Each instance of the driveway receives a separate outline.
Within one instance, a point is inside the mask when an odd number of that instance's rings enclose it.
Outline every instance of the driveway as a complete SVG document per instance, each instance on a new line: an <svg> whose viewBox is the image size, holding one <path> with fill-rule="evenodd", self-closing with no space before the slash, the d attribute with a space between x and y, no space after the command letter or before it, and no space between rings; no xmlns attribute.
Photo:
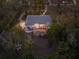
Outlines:
<svg viewBox="0 0 79 59"><path fill-rule="evenodd" d="M35 45L32 51L34 55L41 56L46 56L50 53L52 49L50 48L48 48L48 40L42 37L36 37L36 36L32 38L33 42L34 46Z"/></svg>

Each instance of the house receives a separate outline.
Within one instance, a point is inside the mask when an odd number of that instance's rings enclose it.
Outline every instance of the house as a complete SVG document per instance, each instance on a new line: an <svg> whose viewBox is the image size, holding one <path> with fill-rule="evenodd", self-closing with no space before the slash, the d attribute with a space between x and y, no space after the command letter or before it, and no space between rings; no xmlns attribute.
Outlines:
<svg viewBox="0 0 79 59"><path fill-rule="evenodd" d="M49 29L51 24L52 24L52 20L50 16L48 15L43 15L45 16L39 15L28 15L26 19L25 30L26 33L33 33L35 35L42 35L46 34L47 30Z"/></svg>
<svg viewBox="0 0 79 59"><path fill-rule="evenodd" d="M49 4L54 5L61 4L59 5L64 5L64 4L68 5L72 5L74 3L73 0L48 0Z"/></svg>

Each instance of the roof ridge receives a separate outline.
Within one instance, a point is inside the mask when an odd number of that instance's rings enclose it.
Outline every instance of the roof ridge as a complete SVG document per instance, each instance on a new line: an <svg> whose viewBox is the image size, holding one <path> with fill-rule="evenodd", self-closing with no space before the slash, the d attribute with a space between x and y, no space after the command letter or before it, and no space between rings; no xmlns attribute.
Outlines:
<svg viewBox="0 0 79 59"><path fill-rule="evenodd" d="M49 15L26 15L29 16L51 16Z"/></svg>

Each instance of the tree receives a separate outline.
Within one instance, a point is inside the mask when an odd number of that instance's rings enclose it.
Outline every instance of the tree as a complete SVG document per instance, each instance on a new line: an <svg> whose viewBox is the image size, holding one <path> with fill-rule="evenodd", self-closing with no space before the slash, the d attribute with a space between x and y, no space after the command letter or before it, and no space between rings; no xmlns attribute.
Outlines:
<svg viewBox="0 0 79 59"><path fill-rule="evenodd" d="M51 53L51 55L49 56L49 59L75 59L76 58L77 59L79 54L78 51L79 47L78 47L78 44L77 44L79 41L78 41L78 36L77 36L79 34L78 32L76 33L75 31L77 31L77 28L73 27L73 29L70 30L70 28L67 27L62 27L61 25L59 26L59 25L53 25L51 28L51 29L49 29L50 31L48 32L49 35L48 36L49 37L49 44L52 43L51 45L53 44L53 46L52 47L55 45L56 46L57 43L57 46L56 49L54 50L54 52ZM73 35L71 37L69 36L70 34L75 34ZM53 40L57 40L55 41L55 44L53 44ZM67 30L70 30L70 31L67 31ZM73 39L72 37L74 37ZM74 36L74 35L76 35ZM74 29L75 29L75 30ZM73 33L74 32L74 33ZM49 34L50 33L50 34Z"/></svg>

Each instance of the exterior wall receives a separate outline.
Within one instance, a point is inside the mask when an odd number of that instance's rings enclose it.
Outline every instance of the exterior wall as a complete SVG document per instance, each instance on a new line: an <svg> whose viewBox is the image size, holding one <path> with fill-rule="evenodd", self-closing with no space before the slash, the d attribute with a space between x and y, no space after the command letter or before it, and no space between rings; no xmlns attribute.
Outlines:
<svg viewBox="0 0 79 59"><path fill-rule="evenodd" d="M33 31L34 35L42 35L46 34L46 33L48 29L48 27L45 23L44 26L37 28L33 27Z"/></svg>
<svg viewBox="0 0 79 59"><path fill-rule="evenodd" d="M43 35L46 34L47 30L48 30L48 26L46 24L43 24L44 26L41 25L42 26L37 28L32 25L26 26L25 31L26 33L32 33L33 32L33 34L38 36L38 35ZM30 27L28 28L28 27ZM29 29L29 28L31 28Z"/></svg>

